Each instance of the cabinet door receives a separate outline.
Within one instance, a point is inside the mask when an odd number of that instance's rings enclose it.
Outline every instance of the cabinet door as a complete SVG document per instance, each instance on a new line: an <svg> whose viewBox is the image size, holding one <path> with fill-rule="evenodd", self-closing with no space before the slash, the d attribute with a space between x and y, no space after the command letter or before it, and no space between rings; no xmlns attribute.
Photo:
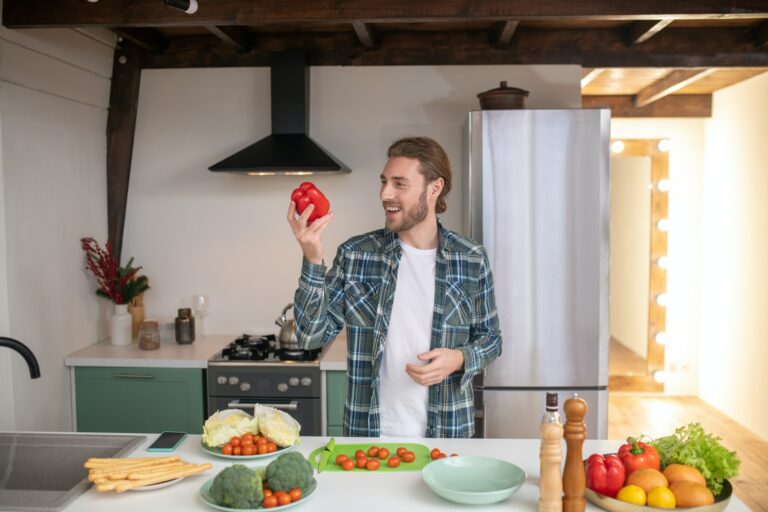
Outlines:
<svg viewBox="0 0 768 512"><path fill-rule="evenodd" d="M328 435L337 436L342 436L344 407L346 395L346 372L342 371L326 371L326 378L327 429Z"/></svg>
<svg viewBox="0 0 768 512"><path fill-rule="evenodd" d="M104 367L78 367L75 371L77 426L80 432L122 432L155 433L170 430L197 434L201 433L204 420L204 382L203 369L134 368Z"/></svg>

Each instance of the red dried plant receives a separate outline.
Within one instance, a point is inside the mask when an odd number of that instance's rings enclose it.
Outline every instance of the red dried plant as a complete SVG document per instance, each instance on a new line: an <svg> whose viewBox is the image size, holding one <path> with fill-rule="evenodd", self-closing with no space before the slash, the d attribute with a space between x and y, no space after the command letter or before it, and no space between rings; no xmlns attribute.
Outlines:
<svg viewBox="0 0 768 512"><path fill-rule="evenodd" d="M81 239L81 246L86 256L87 268L92 272L100 287L96 290L97 295L108 298L116 304L126 304L145 290L149 288L147 276L136 276L141 267L132 268L133 257L125 267L121 267L114 257L112 243L108 240L103 250L95 239L89 237Z"/></svg>

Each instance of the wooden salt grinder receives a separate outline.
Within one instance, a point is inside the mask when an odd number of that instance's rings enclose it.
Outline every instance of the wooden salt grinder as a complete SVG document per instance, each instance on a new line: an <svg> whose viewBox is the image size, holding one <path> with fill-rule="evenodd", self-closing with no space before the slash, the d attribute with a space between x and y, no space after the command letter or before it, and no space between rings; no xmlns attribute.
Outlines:
<svg viewBox="0 0 768 512"><path fill-rule="evenodd" d="M582 448L586 435L586 427L583 421L587 411L586 402L574 393L574 397L565 401L564 410L566 417L566 423L564 429L564 436L566 441L567 453L563 476L563 488L564 492L563 505L563 512L584 512L586 504L585 500L586 478L582 453Z"/></svg>
<svg viewBox="0 0 768 512"><path fill-rule="evenodd" d="M541 465L540 496L538 506L538 512L561 512L563 508L563 483L561 473L563 427L556 423L544 423L541 427L541 440L540 459Z"/></svg>

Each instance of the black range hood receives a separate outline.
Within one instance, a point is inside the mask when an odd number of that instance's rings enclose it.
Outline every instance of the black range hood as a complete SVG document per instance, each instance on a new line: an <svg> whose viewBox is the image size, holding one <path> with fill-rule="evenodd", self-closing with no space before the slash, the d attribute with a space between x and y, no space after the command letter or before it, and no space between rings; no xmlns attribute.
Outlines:
<svg viewBox="0 0 768 512"><path fill-rule="evenodd" d="M209 171L256 175L302 175L347 173L351 171L347 167L308 136L309 120L309 72L304 51L288 51L271 54L271 108L272 134L209 167Z"/></svg>

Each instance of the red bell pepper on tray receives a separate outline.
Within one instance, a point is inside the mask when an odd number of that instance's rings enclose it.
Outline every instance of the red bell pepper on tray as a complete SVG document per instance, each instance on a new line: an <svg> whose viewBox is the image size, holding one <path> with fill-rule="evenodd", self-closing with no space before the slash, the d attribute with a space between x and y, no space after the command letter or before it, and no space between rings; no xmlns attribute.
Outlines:
<svg viewBox="0 0 768 512"><path fill-rule="evenodd" d="M660 470L660 462L659 455L655 447L639 441L632 437L628 437L627 444L622 445L619 449L618 456L624 465L626 476L636 470L646 468L651 468L656 470Z"/></svg>
<svg viewBox="0 0 768 512"><path fill-rule="evenodd" d="M296 210L300 216L310 204L314 204L314 209L308 219L308 224L328 213L330 206L328 199L318 190L312 182L304 182L298 188L294 189L291 195L291 199L296 203Z"/></svg>
<svg viewBox="0 0 768 512"><path fill-rule="evenodd" d="M587 487L596 492L603 495L615 498L619 490L623 487L625 479L625 468L618 456L613 454L605 456L598 454L593 454L588 458L586 471Z"/></svg>

